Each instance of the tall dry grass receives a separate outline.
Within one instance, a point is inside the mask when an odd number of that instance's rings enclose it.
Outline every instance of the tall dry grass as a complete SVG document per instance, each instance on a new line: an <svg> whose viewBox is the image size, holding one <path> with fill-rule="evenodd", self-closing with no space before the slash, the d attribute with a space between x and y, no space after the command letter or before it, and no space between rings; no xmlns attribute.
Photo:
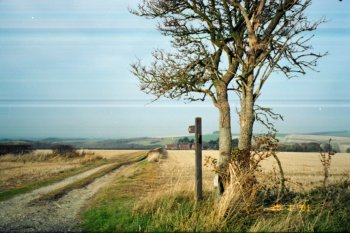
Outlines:
<svg viewBox="0 0 350 233"><path fill-rule="evenodd" d="M159 166L163 181L158 191L153 192L135 203L132 215L139 219L148 219L144 231L223 231L276 232L315 231L328 231L332 229L346 229L349 209L346 204L350 204L345 198L350 196L349 185L339 186L339 177L333 177L333 185L326 189L319 189L323 180L322 164L319 160L319 155L312 155L312 160L305 164L296 159L304 157L289 157L287 161L300 163L299 168L290 169L290 164L281 162L282 166L287 167L283 172L278 163L270 149L266 148L253 155L249 165L254 168L247 173L240 173L234 160L227 167L226 171L228 178L225 185L225 193L219 197L216 192L213 192L212 181L214 174L206 168L203 172L204 176L204 201L196 202L194 196L194 181L193 152L188 152L187 158L183 158L185 151L170 152L167 161ZM308 166L302 179L305 183L298 183L298 189L289 187L296 184L290 178L303 166ZM265 160L276 161L271 172L267 172ZM314 175L318 177L317 182L308 184L305 179L309 175ZM311 154L304 154L307 159ZM316 169L309 169L313 165ZM346 176L339 175L346 180ZM333 168L334 172L339 170ZM308 187L303 187L306 183Z"/></svg>
<svg viewBox="0 0 350 233"><path fill-rule="evenodd" d="M147 224L143 225L142 231L149 232L158 231L175 232L173 231L188 232L280 232L301 232L328 231L334 229L346 229L341 226L342 223L346 228L347 217L347 202L341 201L335 203L330 199L326 200L325 194L320 195L318 199L313 201L314 195L294 197L284 204L278 204L283 207L272 210L271 206L278 205L271 203L266 205L259 197L258 192L252 193L248 195L244 194L239 191L241 184L237 183L232 183L226 190L223 196L219 197L213 192L204 192L204 201L196 202L193 195L193 184L185 182L180 182L170 188L165 188L151 193L142 199L136 202L132 211L133 219L137 219L142 222L142 219L147 219ZM344 192L344 189L339 189L339 192ZM256 206L251 206L253 202ZM331 195L334 197L338 195Z"/></svg>
<svg viewBox="0 0 350 233"><path fill-rule="evenodd" d="M223 196L218 196L216 192L213 192L212 182L214 175L211 167L205 167L203 172L204 176L204 200L196 202L194 196L194 169L193 162L189 162L195 157L190 156L186 159L183 157L185 152L176 152L170 151L167 159L159 164L159 174L162 178L159 190L151 193L136 203L133 210L134 215L137 216L138 214L152 216L152 223L146 231L152 231L160 229L167 231L213 231L217 230L221 231L232 230L227 228L228 224L241 216L250 213L254 205L258 190L258 186L254 186L255 191L247 193L246 187L244 184L248 182L249 176L238 176L232 166L228 166L228 176L236 176L236 179L228 179L226 185L226 190ZM245 222L241 222L243 225L238 224L237 229L243 226ZM191 154L194 152L186 152Z"/></svg>
<svg viewBox="0 0 350 233"><path fill-rule="evenodd" d="M16 162L25 163L46 162L56 162L73 161L79 163L85 163L94 161L102 159L102 157L92 152L81 151L81 152L74 154L74 156L63 156L55 153L49 152L42 152L38 151L40 152L36 152L20 155L7 154L7 155L0 156L0 162Z"/></svg>

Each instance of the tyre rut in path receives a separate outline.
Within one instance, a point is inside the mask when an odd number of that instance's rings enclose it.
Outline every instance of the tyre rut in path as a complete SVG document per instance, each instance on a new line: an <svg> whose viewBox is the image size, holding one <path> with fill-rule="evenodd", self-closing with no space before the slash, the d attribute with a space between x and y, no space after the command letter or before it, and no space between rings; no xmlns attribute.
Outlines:
<svg viewBox="0 0 350 233"><path fill-rule="evenodd" d="M116 174L120 173L123 169L125 165L101 177L96 179L88 185L80 189L75 189L69 192L57 200L41 202L34 205L29 203L40 196L79 180L80 180L112 164L107 164L68 178L57 183L37 189L29 193L20 195L6 201L0 202L0 232L75 232L80 231L79 224L78 213L85 204L98 190L112 181Z"/></svg>

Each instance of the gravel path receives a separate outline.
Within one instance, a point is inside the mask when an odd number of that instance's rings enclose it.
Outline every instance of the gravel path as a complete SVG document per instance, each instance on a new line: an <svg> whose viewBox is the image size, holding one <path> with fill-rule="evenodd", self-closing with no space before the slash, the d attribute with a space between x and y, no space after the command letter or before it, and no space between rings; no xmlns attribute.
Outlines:
<svg viewBox="0 0 350 233"><path fill-rule="evenodd" d="M38 189L26 194L20 195L6 201L0 202L0 232L80 232L79 226L78 213L87 201L102 187L112 181L116 174L122 171L123 167L120 168L104 176L97 179L92 183L81 189L76 189L71 191L59 199L54 201L49 201L38 203L34 205L30 205L29 202L37 198L41 195L49 192L86 177L111 164L98 167L71 177L57 183L44 187Z"/></svg>

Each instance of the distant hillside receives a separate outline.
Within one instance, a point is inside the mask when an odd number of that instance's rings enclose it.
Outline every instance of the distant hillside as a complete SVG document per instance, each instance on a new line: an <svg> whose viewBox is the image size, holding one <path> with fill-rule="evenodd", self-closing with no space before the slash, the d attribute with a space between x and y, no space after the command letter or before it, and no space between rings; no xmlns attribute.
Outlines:
<svg viewBox="0 0 350 233"><path fill-rule="evenodd" d="M333 131L317 132L309 133L306 135L316 135L333 136L346 137L350 137L350 131L346 130L342 130L344 131Z"/></svg>
<svg viewBox="0 0 350 233"><path fill-rule="evenodd" d="M331 142L332 148L340 152L346 152L349 150L350 146L350 137L348 136L344 137L320 134L316 135L296 134L292 134L283 137L279 137L280 144L281 143L287 144L298 143L312 143L327 144L330 138L331 140L332 138Z"/></svg>
<svg viewBox="0 0 350 233"><path fill-rule="evenodd" d="M149 149L157 147L163 147L168 144L172 144L177 142L180 138L187 137L185 136L181 137L163 137L159 138L147 137L136 138L122 139L98 139L76 138L48 138L37 140L18 140L4 139L0 139L0 144L21 144L26 143L33 144L34 148L43 149L49 149L53 145L60 144L64 144L71 145L77 148L88 149ZM208 142L212 140L214 141L218 139L218 134L208 134L203 136L203 141ZM195 138L192 134L191 136L186 136L190 139Z"/></svg>
<svg viewBox="0 0 350 233"><path fill-rule="evenodd" d="M64 144L71 145L77 148L86 149L150 149L158 147L163 147L169 144L177 143L180 138L186 137L190 140L194 139L194 134L180 137L162 137L158 138L150 137L133 138L125 139L98 139L76 138L48 138L37 140L22 140L0 139L0 144L31 144L34 148L41 149L48 149L57 144ZM332 146L338 151L343 152L350 151L350 131L337 131L333 132L320 132L313 134L277 134L280 143L287 145L307 143L314 143L323 144L327 143L330 138L332 138ZM216 141L220 135L216 133L203 135L203 142L209 143L209 141ZM238 135L233 134L233 138L237 138Z"/></svg>

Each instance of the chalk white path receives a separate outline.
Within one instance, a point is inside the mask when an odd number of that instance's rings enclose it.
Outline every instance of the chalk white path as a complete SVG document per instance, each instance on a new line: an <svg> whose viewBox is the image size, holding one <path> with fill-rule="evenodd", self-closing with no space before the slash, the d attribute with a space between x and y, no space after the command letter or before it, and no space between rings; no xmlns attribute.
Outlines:
<svg viewBox="0 0 350 233"><path fill-rule="evenodd" d="M0 202L0 232L75 232L80 231L79 224L78 214L81 209L92 196L97 193L99 189L111 182L117 173L121 172L124 168L122 167L95 180L90 184L80 189L76 189L71 191L59 199L54 201L47 201L34 204L28 204L33 200L45 194L79 180L84 178L112 164L107 164L68 178L54 184L46 186L25 194L19 195L7 201Z"/></svg>

